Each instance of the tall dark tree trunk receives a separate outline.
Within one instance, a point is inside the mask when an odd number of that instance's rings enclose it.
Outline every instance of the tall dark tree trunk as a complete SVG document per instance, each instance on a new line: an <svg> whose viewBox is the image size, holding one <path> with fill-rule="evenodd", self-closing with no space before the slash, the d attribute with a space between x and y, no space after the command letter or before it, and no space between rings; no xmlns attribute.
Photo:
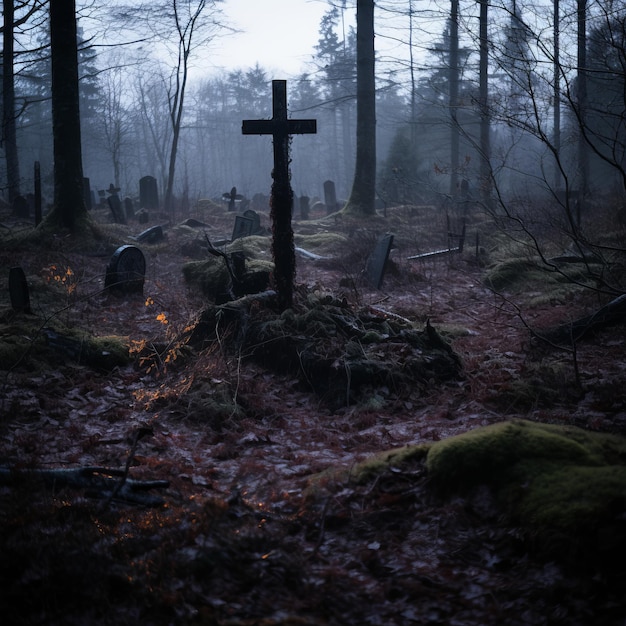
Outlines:
<svg viewBox="0 0 626 626"><path fill-rule="evenodd" d="M357 125L355 174L347 210L364 215L375 215L376 166L376 119L374 29L374 0L357 0Z"/></svg>
<svg viewBox="0 0 626 626"><path fill-rule="evenodd" d="M587 16L587 0L577 0L577 14L578 24L577 41L578 47L577 54L578 58L577 63L578 67L577 76L577 92L576 96L578 111L579 132L578 137L578 192L577 213L576 218L579 227L581 222L581 214L583 210L588 190L589 160L589 153L585 137L586 123L586 110L588 105L586 61L587 53L586 20Z"/></svg>
<svg viewBox="0 0 626 626"><path fill-rule="evenodd" d="M553 71L553 113L554 141L553 139L555 158L555 175L554 179L555 191L559 191L562 187L562 172L559 164L560 160L561 144L561 115L560 108L561 104L560 87L560 6L559 7L560 0L553 0L553 17L554 23L553 42L554 48Z"/></svg>
<svg viewBox="0 0 626 626"><path fill-rule="evenodd" d="M451 132L450 155L451 161L450 170L450 195L454 201L458 198L458 179L460 134L458 120L459 68L459 47L458 24L459 0L452 0L451 4L450 27L450 68L449 91L449 106L451 126Z"/></svg>
<svg viewBox="0 0 626 626"><path fill-rule="evenodd" d="M3 51L2 55L3 69L2 85L3 89L2 99L3 107L2 132L2 139L4 143L7 173L8 202L13 207L14 200L20 193L20 175L16 133L14 70L14 7L13 0L4 0L3 5L4 16L3 25Z"/></svg>
<svg viewBox="0 0 626 626"><path fill-rule="evenodd" d="M480 173L480 179L481 197L483 204L488 210L492 210L492 202L491 193L492 189L491 168L490 123L490 117L488 97L488 0L479 0L480 7L479 28L479 98L480 120L480 150L481 154Z"/></svg>
<svg viewBox="0 0 626 626"><path fill-rule="evenodd" d="M75 0L50 0L50 26L52 69L52 107L54 171L54 205L51 218L72 231L76 230L79 219L86 211L83 190L83 177L80 122L77 38Z"/></svg>

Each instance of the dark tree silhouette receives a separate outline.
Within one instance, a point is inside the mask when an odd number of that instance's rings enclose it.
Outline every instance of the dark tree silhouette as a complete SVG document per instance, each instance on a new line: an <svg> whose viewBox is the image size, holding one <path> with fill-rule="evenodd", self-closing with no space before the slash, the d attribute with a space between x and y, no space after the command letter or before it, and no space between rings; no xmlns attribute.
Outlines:
<svg viewBox="0 0 626 626"><path fill-rule="evenodd" d="M374 25L374 0L357 0L357 125L355 174L347 210L364 215L375 215L376 165L376 103L375 80Z"/></svg>
<svg viewBox="0 0 626 626"><path fill-rule="evenodd" d="M80 218L86 214L83 190L83 175L80 125L77 34L75 0L50 0L50 27L52 70L52 98L54 177L54 206L47 220L56 222L73 232L77 229Z"/></svg>

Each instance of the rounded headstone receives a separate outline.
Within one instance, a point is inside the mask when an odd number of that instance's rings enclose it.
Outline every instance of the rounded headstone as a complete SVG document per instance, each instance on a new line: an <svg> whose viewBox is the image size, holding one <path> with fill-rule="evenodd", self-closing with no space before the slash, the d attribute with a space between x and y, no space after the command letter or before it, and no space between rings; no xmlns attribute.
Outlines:
<svg viewBox="0 0 626 626"><path fill-rule="evenodd" d="M105 287L125 293L143 293L143 288L146 266L145 258L141 250L135 246L131 245L125 245L118 248L112 256L106 270Z"/></svg>

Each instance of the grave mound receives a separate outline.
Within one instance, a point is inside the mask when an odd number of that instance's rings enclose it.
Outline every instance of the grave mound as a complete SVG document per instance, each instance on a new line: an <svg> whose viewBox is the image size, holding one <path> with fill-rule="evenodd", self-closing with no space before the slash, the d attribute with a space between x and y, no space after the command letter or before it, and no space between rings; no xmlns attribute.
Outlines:
<svg viewBox="0 0 626 626"><path fill-rule="evenodd" d="M274 372L296 376L304 387L310 389L328 406L337 408L373 398L383 403L387 397L401 398L436 385L459 379L462 375L462 361L441 335L428 322L425 328L419 330L411 321L372 306L354 309L345 301L326 293L308 290L303 287L297 291L294 307L277 314L276 293L268 291L204 309L193 325L188 342L199 350L208 347L219 338L220 344Z"/></svg>

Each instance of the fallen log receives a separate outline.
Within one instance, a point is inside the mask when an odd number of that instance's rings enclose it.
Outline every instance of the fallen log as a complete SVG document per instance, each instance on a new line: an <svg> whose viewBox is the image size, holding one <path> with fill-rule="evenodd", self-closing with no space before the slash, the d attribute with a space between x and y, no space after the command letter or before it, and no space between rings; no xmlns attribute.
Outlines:
<svg viewBox="0 0 626 626"><path fill-rule="evenodd" d="M605 305L592 314L567 323L562 324L554 328L543 330L538 330L535 334L540 338L558 344L571 344L581 338L586 334L592 331L612 325L626 322L626 294L622 294Z"/></svg>
<svg viewBox="0 0 626 626"><path fill-rule="evenodd" d="M85 489L88 496L105 499L113 499L129 503L151 506L160 506L165 502L162 498L145 492L154 489L163 489L169 487L169 482L165 480L156 480L146 481L127 478L127 470L94 466L77 468L33 469L0 468L0 485L14 486L27 481L40 482L47 486L55 488L68 488Z"/></svg>

